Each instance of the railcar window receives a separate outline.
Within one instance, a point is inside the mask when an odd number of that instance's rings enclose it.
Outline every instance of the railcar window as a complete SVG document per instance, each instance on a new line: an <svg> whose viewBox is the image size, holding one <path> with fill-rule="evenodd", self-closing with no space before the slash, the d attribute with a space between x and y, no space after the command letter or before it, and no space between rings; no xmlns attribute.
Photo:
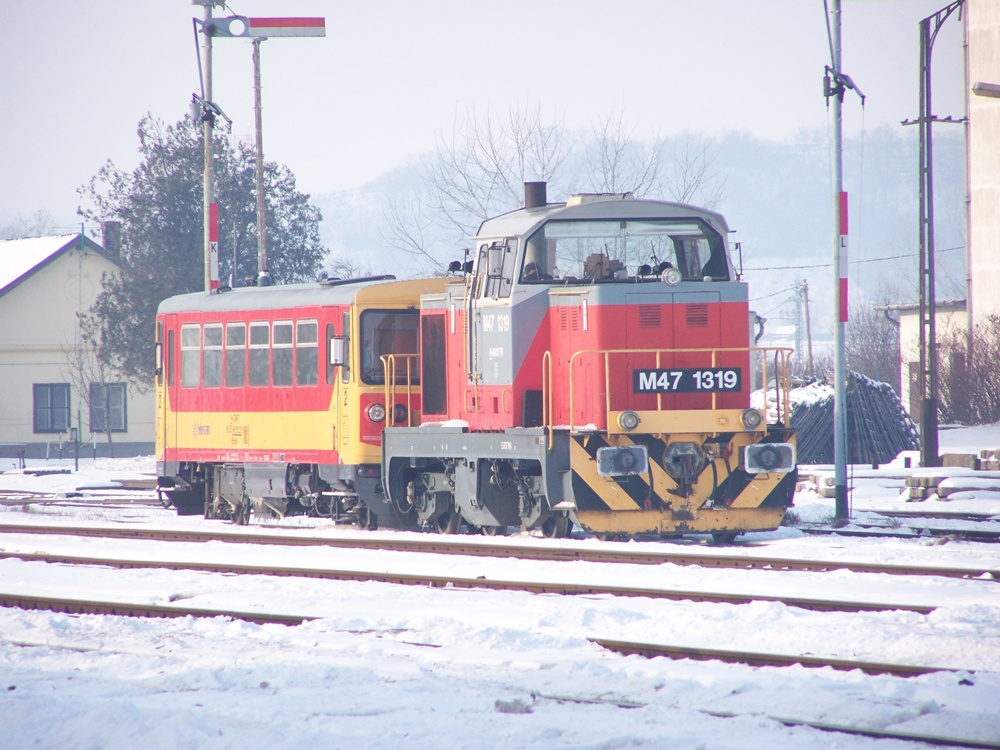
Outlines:
<svg viewBox="0 0 1000 750"><path fill-rule="evenodd" d="M350 379L350 366L351 352L350 348L351 326L351 310L344 310L342 317L342 337L344 340L345 364L341 366L341 375L342 383L348 383Z"/></svg>
<svg viewBox="0 0 1000 750"><path fill-rule="evenodd" d="M418 310L403 310L391 311L367 310L361 313L361 378L364 383L372 385L384 384L385 376L381 356L395 355L396 375L396 384L405 384L407 380L407 367L409 367L409 383L419 384L419 362L417 357L401 356L418 354L418 336L419 314Z"/></svg>
<svg viewBox="0 0 1000 750"><path fill-rule="evenodd" d="M318 381L318 323L314 320L308 321L298 321L296 325L296 384L302 386L309 386L316 385Z"/></svg>
<svg viewBox="0 0 1000 750"><path fill-rule="evenodd" d="M334 381L335 368L331 361L331 341L335 335L335 329L333 323L326 323L326 333L324 343L324 349L325 353L324 358L325 363L326 381L327 385L333 385Z"/></svg>
<svg viewBox="0 0 1000 750"><path fill-rule="evenodd" d="M222 353L223 331L222 324L205 324L203 334L203 357L202 370L203 385L210 388L221 387L222 381Z"/></svg>
<svg viewBox="0 0 1000 750"><path fill-rule="evenodd" d="M293 324L289 321L283 321L273 323L272 338L272 382L274 386L291 386L293 378Z"/></svg>
<svg viewBox="0 0 1000 750"><path fill-rule="evenodd" d="M181 387L198 387L200 376L199 370L200 366L200 325L182 325L181 330Z"/></svg>
<svg viewBox="0 0 1000 750"><path fill-rule="evenodd" d="M168 386L173 387L175 382L174 377L175 345L175 331L171 328L167 333L167 382Z"/></svg>
<svg viewBox="0 0 1000 750"><path fill-rule="evenodd" d="M634 278L642 265L648 265L652 274L671 267L679 269L684 280L701 280L708 277L714 280L729 280L730 274L725 239L706 222L696 217L656 220L577 221L553 221L544 225L527 240L519 280L525 284L563 278L583 280L608 280Z"/></svg>
<svg viewBox="0 0 1000 750"><path fill-rule="evenodd" d="M249 386L254 387L265 387L269 385L270 333L270 328L268 322L251 322L249 331L250 335L249 352Z"/></svg>
<svg viewBox="0 0 1000 750"><path fill-rule="evenodd" d="M164 357L163 355L164 335L164 325L162 320L158 320L156 326L155 351L155 368L156 382L158 386L163 386Z"/></svg>
<svg viewBox="0 0 1000 750"><path fill-rule="evenodd" d="M243 387L245 381L246 359L246 323L230 323L226 325L225 382L226 386L236 388Z"/></svg>

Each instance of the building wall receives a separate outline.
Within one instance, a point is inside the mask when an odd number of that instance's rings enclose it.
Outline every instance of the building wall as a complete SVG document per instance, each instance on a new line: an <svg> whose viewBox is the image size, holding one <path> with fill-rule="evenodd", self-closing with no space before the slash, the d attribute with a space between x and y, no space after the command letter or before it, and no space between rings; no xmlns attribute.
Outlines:
<svg viewBox="0 0 1000 750"><path fill-rule="evenodd" d="M36 433L33 426L33 383L71 383L78 342L77 314L88 309L99 292L102 272L115 272L115 266L106 258L91 251L74 248L54 260L0 298L0 455L16 455L19 444L26 446L28 456L51 455L58 450L59 443L68 439L68 434ZM130 387L127 398L127 432L112 432L116 455L152 451L154 436L154 398L152 393L140 394ZM88 405L71 386L70 409L73 425L77 425L77 413L81 416L81 441L90 441ZM101 455L106 454L106 437L102 434L95 439ZM94 448L82 448L82 455L91 455Z"/></svg>
<svg viewBox="0 0 1000 750"><path fill-rule="evenodd" d="M918 391L911 392L911 382L914 371L919 374L919 351L920 321L919 310L915 308L900 310L899 321L901 373L901 389L900 398L903 404L915 421L920 422L920 404L923 394ZM948 341L956 334L964 333L967 329L967 315L964 303L949 303L941 303L937 310L935 321L937 342L942 343Z"/></svg>
<svg viewBox="0 0 1000 750"><path fill-rule="evenodd" d="M970 90L969 100L970 224L970 295L972 316L976 322L984 316L1000 313L1000 296L995 291L1000 288L1000 99L973 95ZM969 88L979 81L1000 85L1000 0L969 0L966 4L969 48Z"/></svg>

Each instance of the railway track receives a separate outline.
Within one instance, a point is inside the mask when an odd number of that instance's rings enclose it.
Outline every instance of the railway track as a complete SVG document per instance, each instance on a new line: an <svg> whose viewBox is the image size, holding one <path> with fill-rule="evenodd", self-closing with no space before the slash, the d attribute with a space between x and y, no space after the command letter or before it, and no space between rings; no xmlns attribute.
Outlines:
<svg viewBox="0 0 1000 750"><path fill-rule="evenodd" d="M711 660L757 667L783 667L795 664L815 668L829 667L838 670L858 670L873 675L888 675L907 678L938 672L957 671L952 668L875 662L818 656L810 656L713 649L676 645L640 643L592 637L591 642L602 648L622 654L637 654L652 658L660 656L675 659ZM229 609L195 607L182 603L159 605L114 601L7 594L0 593L0 606L43 610L72 614L97 614L133 617L172 618L187 617L208 618L221 617L263 624L298 625L316 618L309 615ZM993 741L833 723L778 715L766 715L767 719L789 726L799 726L846 735L899 740L939 746L998 750L1000 743ZM532 699L550 699L562 702L581 700L572 696L533 695ZM703 709L702 713L720 718L733 718L739 714ZM431 643L405 642L409 645L436 648L438 644ZM624 708L641 707L636 703L619 703Z"/></svg>
<svg viewBox="0 0 1000 750"><path fill-rule="evenodd" d="M406 573L381 570L340 569L321 567L312 568L211 561L124 559L38 552L0 551L0 559L19 559L24 561L123 568L180 570L247 575L259 575L308 578L450 588L484 589L579 596L584 595L603 595L656 598L679 601L742 604L758 601L778 602L787 606L816 611L868 612L877 611L907 611L923 614L930 614L937 607L925 604L865 601L806 596L697 590L688 588L644 587L596 583L521 580L420 572Z"/></svg>
<svg viewBox="0 0 1000 750"><path fill-rule="evenodd" d="M578 561L648 565L667 564L721 568L819 572L838 570L866 573L1000 579L1000 567L902 565L854 561L810 560L758 555L735 555L699 550L638 550L616 549L611 545L604 549L582 546L560 546L495 542L483 539L450 537L434 535L427 539L393 538L384 536L331 538L289 533L259 533L243 531L221 531L181 530L0 523L0 534L9 533L193 542L221 541L230 543L345 548L554 561Z"/></svg>
<svg viewBox="0 0 1000 750"><path fill-rule="evenodd" d="M1000 543L1000 530L986 529L966 529L914 524L899 528L891 528L875 525L866 525L855 523L853 527L845 528L800 526L796 528L806 533L816 535L833 535L862 537L912 538L925 535L941 538L988 543Z"/></svg>
<svg viewBox="0 0 1000 750"><path fill-rule="evenodd" d="M796 664L814 668L829 667L839 670L859 670L871 675L888 674L901 677L911 677L943 671L960 671L954 668L873 662L829 657L752 652L743 650L728 650L676 645L642 643L591 637L591 642L607 650L626 655L637 654L649 657L661 656L673 659L711 660L753 666L783 667ZM320 618L311 615L288 613L274 613L226 608L195 607L181 602L160 605L145 603L63 597L48 597L0 592L0 606L24 609L44 610L68 614L95 614L134 617L167 618L193 617L202 618L224 617L262 624L277 624L293 626Z"/></svg>

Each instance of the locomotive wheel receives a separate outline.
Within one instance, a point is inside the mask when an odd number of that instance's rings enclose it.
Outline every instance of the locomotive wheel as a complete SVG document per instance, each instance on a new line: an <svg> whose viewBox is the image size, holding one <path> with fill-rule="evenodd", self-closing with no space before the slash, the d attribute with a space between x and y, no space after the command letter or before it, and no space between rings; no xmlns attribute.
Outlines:
<svg viewBox="0 0 1000 750"><path fill-rule="evenodd" d="M358 526L363 529L373 531L377 529L378 525L378 517L366 506L359 509L358 516Z"/></svg>
<svg viewBox="0 0 1000 750"><path fill-rule="evenodd" d="M565 516L551 516L542 523L542 532L546 538L568 538L571 526L569 518Z"/></svg>
<svg viewBox="0 0 1000 750"><path fill-rule="evenodd" d="M449 511L438 516L435 521L435 527L438 533L445 534L458 534L461 524L461 515L456 511Z"/></svg>

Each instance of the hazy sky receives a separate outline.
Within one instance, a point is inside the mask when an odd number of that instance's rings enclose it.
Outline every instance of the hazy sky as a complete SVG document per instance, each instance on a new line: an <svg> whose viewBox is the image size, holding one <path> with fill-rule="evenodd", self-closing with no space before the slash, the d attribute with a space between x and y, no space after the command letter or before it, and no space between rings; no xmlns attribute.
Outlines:
<svg viewBox="0 0 1000 750"><path fill-rule="evenodd" d="M327 37L270 39L262 45L265 156L292 168L303 191L317 194L360 186L411 156L430 150L467 107L504 113L512 103L537 101L569 127L585 129L621 107L639 135L671 134L688 129L709 135L744 130L765 138L784 141L803 128L827 127L828 118L820 82L829 57L822 0L500 0L369 0L362 2L306 0L233 0L214 14L326 16ZM203 12L187 0L0 1L0 223L46 209L60 227L76 224L77 191L109 158L126 170L137 164L136 124L147 111L171 124L182 117L199 86L192 19ZM851 0L843 4L844 69L868 96L864 117L867 130L917 116L918 102L918 22L947 4L946 0ZM243 38L215 40L215 100L233 120L235 136L253 135L251 43ZM962 116L961 23L955 15L943 27L935 46L935 113ZM845 100L845 127L861 128L861 106L855 97Z"/></svg>

